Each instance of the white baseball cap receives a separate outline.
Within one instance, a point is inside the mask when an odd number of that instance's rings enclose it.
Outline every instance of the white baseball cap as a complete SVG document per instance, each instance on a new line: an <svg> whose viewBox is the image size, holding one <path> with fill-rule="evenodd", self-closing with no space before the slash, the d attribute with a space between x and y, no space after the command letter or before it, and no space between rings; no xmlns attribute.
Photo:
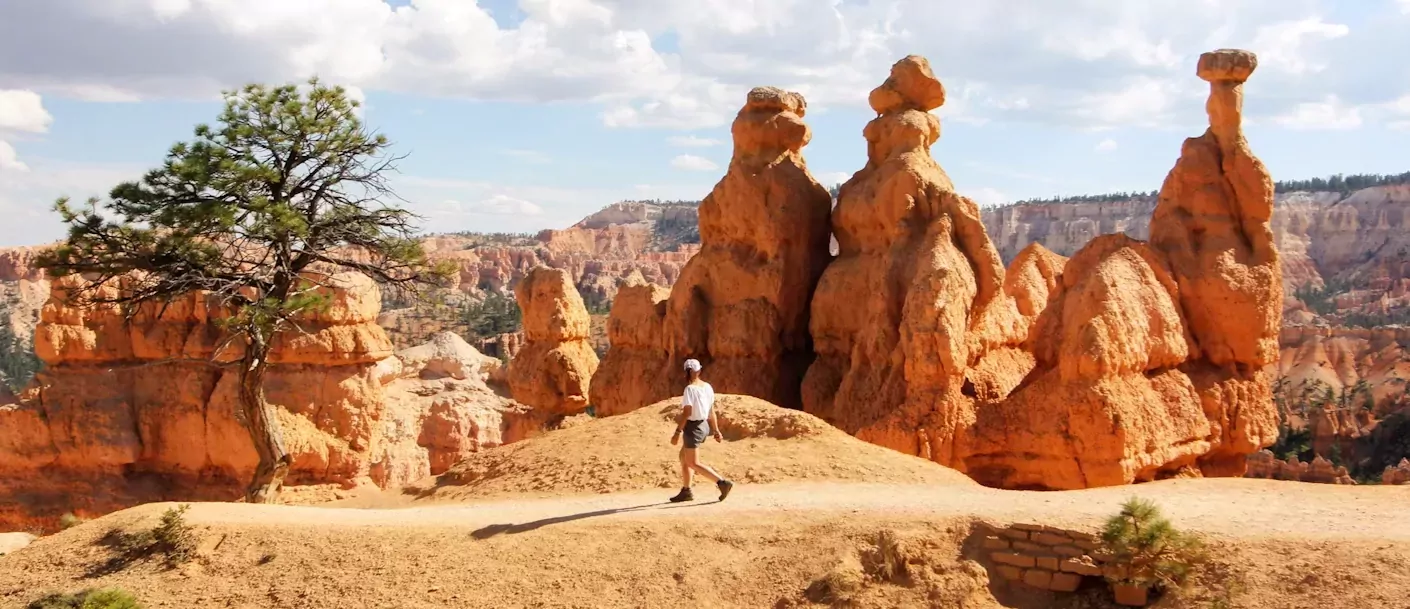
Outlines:
<svg viewBox="0 0 1410 609"><path fill-rule="evenodd" d="M702 367L699 361L695 359L687 359L684 363L684 368L689 371L699 372L702 368Z"/></svg>

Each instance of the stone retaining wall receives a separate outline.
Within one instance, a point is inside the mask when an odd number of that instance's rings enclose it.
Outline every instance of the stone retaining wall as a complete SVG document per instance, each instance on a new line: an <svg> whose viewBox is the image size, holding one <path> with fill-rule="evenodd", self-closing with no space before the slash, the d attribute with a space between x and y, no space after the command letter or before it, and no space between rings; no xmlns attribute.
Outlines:
<svg viewBox="0 0 1410 609"><path fill-rule="evenodd" d="M1004 580L1056 592L1074 592L1082 585L1084 578L1107 575L1120 576L1121 565L1109 564L1112 557L1101 550L1099 540L1093 534L1041 525L1019 523L1003 528L991 528L981 541L984 552L993 564L992 569Z"/></svg>

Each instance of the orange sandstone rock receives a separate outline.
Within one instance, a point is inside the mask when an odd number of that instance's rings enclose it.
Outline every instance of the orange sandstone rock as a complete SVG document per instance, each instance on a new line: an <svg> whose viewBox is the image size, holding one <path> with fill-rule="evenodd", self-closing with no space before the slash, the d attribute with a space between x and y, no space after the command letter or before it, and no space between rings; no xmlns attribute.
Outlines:
<svg viewBox="0 0 1410 609"><path fill-rule="evenodd" d="M1283 480L1325 484L1352 485L1357 484L1344 466L1337 466L1319 455L1310 463L1301 463L1295 454L1285 461L1276 458L1271 451L1262 450L1247 456L1247 470L1243 477Z"/></svg>
<svg viewBox="0 0 1410 609"><path fill-rule="evenodd" d="M258 460L239 415L236 372L224 364L240 357L240 345L225 339L215 321L225 314L199 294L139 310L129 324L112 308L74 309L62 300L75 279L55 280L36 333L36 348L46 365L32 386L11 403L0 403L0 496L24 498L0 510L0 529L21 526L51 526L65 511L91 516L153 500L232 500L239 497ZM482 381L498 364L456 339L394 357L385 334L375 323L380 300L376 284L361 275L346 274L330 280L328 307L300 320L302 331L278 340L265 386L266 398L273 404L293 461L286 486L348 488L365 484L394 485L427 475L476 449L518 439L522 407L494 394Z"/></svg>
<svg viewBox="0 0 1410 609"><path fill-rule="evenodd" d="M1399 485L1410 484L1410 460L1402 458L1400 462L1395 466L1390 466L1386 468L1382 475L1381 482L1385 485Z"/></svg>
<svg viewBox="0 0 1410 609"><path fill-rule="evenodd" d="M1272 178L1262 163L1251 152L1241 129L1242 85L1257 65L1256 57L1247 51L1223 50L1201 55L1197 74L1212 85L1207 107L1210 126L1204 135L1186 140L1180 159L1165 180L1151 226L1151 245L1167 257L1180 290L1180 302L1202 361L1185 366L1198 386L1213 429L1211 453L1201 458L1201 468L1214 475L1242 475L1247 455L1277 440L1276 415L1265 367L1278 361L1283 292L1279 257L1270 225L1273 208Z"/></svg>
<svg viewBox="0 0 1410 609"><path fill-rule="evenodd" d="M1251 53L1224 50L1202 57L1199 73L1211 83L1209 132L1188 142L1163 188L1148 244L1119 234L1096 238L1066 260L1034 244L1018 255L1006 273L971 201L957 194L927 150L939 135L939 123L928 111L943 101L943 90L922 58L909 57L894 65L891 76L869 99L880 116L867 125L868 165L841 188L833 222L840 253L824 274L813 302L812 330L818 357L803 383L804 408L864 439L960 469L985 484L1004 487L1061 489L1113 485L1173 476L1243 474L1247 456L1276 439L1276 420L1265 366L1275 358L1282 297L1277 254L1271 238L1271 180L1244 141L1239 124L1241 84L1256 64Z"/></svg>
<svg viewBox="0 0 1410 609"><path fill-rule="evenodd" d="M952 183L928 152L940 135L939 119L929 111L944 103L944 90L923 57L910 56L894 64L889 78L869 96L878 116L863 129L868 145L868 164L842 185L832 222L840 254L827 267L813 300L811 327L817 358L802 383L803 408L860 437L916 455L921 450L920 427L928 428L930 458L955 467L956 444L973 418L972 396L963 389L967 369L981 358L988 348L1021 341L1024 333L1012 301L1003 294L1004 269L984 230L976 203L956 193Z"/></svg>
<svg viewBox="0 0 1410 609"><path fill-rule="evenodd" d="M706 366L704 375L718 392L749 395L785 406L800 406L798 386L811 358L808 305L828 257L830 195L808 172L801 151L812 135L803 121L807 104L799 94L766 87L752 90L732 126L734 153L726 174L699 206L701 249L684 268L661 312L659 294L643 286L619 293L609 330L612 345L601 375L610 380L594 395L594 405L606 415L626 412L670 396L684 384L683 360L697 358ZM627 353L614 354L621 344Z"/></svg>
<svg viewBox="0 0 1410 609"><path fill-rule="evenodd" d="M393 487L443 472L461 459L479 450L516 441L528 436L535 424L527 407L503 398L486 384L500 369L500 360L482 355L456 334L447 332L436 335L426 344L402 350L377 364L377 371L385 397L379 442L373 447L370 477L378 486Z"/></svg>
<svg viewBox="0 0 1410 609"><path fill-rule="evenodd" d="M969 474L987 485L1023 488L1081 488L1148 480L1191 464L1208 449L1209 426L1194 386L1186 375L1171 369L1188 359L1191 340L1180 316L1172 278L1162 259L1145 244L1121 235L1107 235L1094 240L1065 264L1060 291L1034 329L1034 345L1038 368L1024 386L1003 402L980 408L976 426L974 452L966 457Z"/></svg>
<svg viewBox="0 0 1410 609"><path fill-rule="evenodd" d="M1198 75L1212 84L1207 108L1211 125L1204 135L1185 141L1180 159L1165 180L1151 224L1151 245L1168 257L1180 288L1181 305L1189 318L1190 329L1206 359L1217 366L1246 371L1277 361L1282 292L1279 260L1269 223L1273 209L1273 181L1263 164L1251 153L1241 130L1242 84L1257 64L1252 52L1225 50L1202 55Z"/></svg>
<svg viewBox="0 0 1410 609"><path fill-rule="evenodd" d="M526 343L511 362L509 369L509 385L514 398L548 416L577 414L587 408L590 382L600 363L589 342L589 319L581 297L565 271L541 267L532 270L514 290L522 313Z"/></svg>
<svg viewBox="0 0 1410 609"><path fill-rule="evenodd" d="M658 285L645 283L639 275L634 275L619 289L610 314L607 331L610 347L593 379L590 399L598 416L623 415L645 404L654 403L674 393L671 358L664 345L662 332L670 290Z"/></svg>

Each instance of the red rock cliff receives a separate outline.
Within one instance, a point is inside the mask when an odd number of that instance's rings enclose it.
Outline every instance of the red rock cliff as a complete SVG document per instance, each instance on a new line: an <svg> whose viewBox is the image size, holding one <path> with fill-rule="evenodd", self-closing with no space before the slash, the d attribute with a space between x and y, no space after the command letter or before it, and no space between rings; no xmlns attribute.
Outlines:
<svg viewBox="0 0 1410 609"><path fill-rule="evenodd" d="M534 408L544 415L570 415L587 409L590 382L599 365L598 357L589 343L589 320L580 295L571 283L568 273L562 270L539 267L530 272L514 291L523 314L525 343L515 356L509 367L509 382L514 399Z"/></svg>
<svg viewBox="0 0 1410 609"><path fill-rule="evenodd" d="M928 152L941 133L938 119L930 111L944 104L945 92L924 58L912 56L895 63L886 82L872 92L869 101L878 115L864 130L868 148L868 164L841 187L832 220L840 254L826 269L812 304L811 329L817 354L802 387L804 409L859 437L910 453L925 451L942 464L955 465L956 441L973 419L973 396L979 389L966 386L966 373L989 349L1021 341L1024 326L1004 288L1004 272L999 255L984 230L976 203L956 193L952 183Z"/></svg>
<svg viewBox="0 0 1410 609"><path fill-rule="evenodd" d="M1191 472L1209 475L1241 475L1248 455L1275 440L1277 420L1264 367L1276 360L1282 296L1277 253L1268 223L1272 212L1271 179L1248 149L1239 126L1242 83L1255 67L1252 53L1221 51L1203 55L1197 73L1211 83L1209 131L1186 142L1180 160L1167 179L1153 214L1150 244L1113 234L1089 241L1068 260L1034 244L1019 254L1006 272L972 202L958 194L927 151L939 134L938 122L928 111L943 103L943 88L920 57L903 59L870 98L879 115L867 128L868 165L842 186L833 221L841 252L825 272L813 302L812 329L818 356L803 385L804 407L863 439L935 460L995 487L1064 489L1120 484Z"/></svg>
<svg viewBox="0 0 1410 609"><path fill-rule="evenodd" d="M807 105L800 95L770 87L752 90L732 126L734 154L726 174L699 206L701 249L684 268L662 310L656 307L647 288L637 288L628 305L614 307L611 327L627 343L619 356L615 337L602 373L609 379L593 395L594 404L605 414L626 412L665 398L684 385L683 360L696 357L705 365L704 377L721 393L752 395L784 406L799 406L798 385L812 357L808 324L810 299L828 256L830 194L809 173L800 151L812 137L803 120ZM624 326L637 324L644 328L630 337Z"/></svg>
<svg viewBox="0 0 1410 609"><path fill-rule="evenodd" d="M215 353L224 340L216 322L224 313L196 295L140 310L129 325L114 308L74 309L65 305L64 294L78 279L57 279L36 332L36 350L47 366L18 400L0 406L0 496L23 499L0 508L0 529L50 523L66 511L90 516L153 500L234 500L258 463L253 446L237 416L236 373L223 364L238 359L238 348ZM430 368L447 368L446 357L419 357L402 366L384 331L374 323L379 309L378 288L364 275L344 274L333 277L329 308L303 318L300 331L282 335L273 354L265 393L277 412L293 462L287 481L294 501L309 488L340 489L365 484L392 486L433 473L433 466L480 447L514 439L516 409L487 389L479 373L467 375L463 370L486 365L481 356L460 358L461 385L447 386ZM477 425L427 427L436 410L442 419L475 420ZM441 397L420 403L406 394ZM390 362L397 362L395 375L383 371Z"/></svg>

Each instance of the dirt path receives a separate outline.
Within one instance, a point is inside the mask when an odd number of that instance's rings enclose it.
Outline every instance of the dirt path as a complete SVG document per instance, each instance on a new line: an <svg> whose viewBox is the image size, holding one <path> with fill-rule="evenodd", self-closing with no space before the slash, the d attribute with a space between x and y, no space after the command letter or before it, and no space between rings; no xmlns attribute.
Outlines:
<svg viewBox="0 0 1410 609"><path fill-rule="evenodd" d="M998 491L983 488L825 483L740 486L728 501L669 505L662 490L561 498L425 504L393 495L360 498L362 505L400 504L404 507L319 507L194 504L188 518L202 532L201 560L171 571L153 561L104 570L112 554L99 541L113 527L150 526L169 503L126 510L45 539L0 560L0 607L21 607L44 591L116 585L134 592L151 607L321 608L344 607L784 607L807 606L804 590L886 529L904 532L922 552L925 588L882 585L856 606L1073 607L1107 607L1098 596L997 601L982 570L960 554L976 519L996 523L1023 521L1092 529L1132 494L1155 500L1179 527L1208 534L1218 548L1220 577L1237 579L1245 594L1227 606L1254 609L1353 607L1404 609L1410 606L1410 526L1410 487L1343 487L1255 480L1171 480L1138 486L1056 493ZM1209 607L1212 601L1203 597L1185 604L1167 602L1159 607Z"/></svg>
<svg viewBox="0 0 1410 609"><path fill-rule="evenodd" d="M252 506L229 504L201 504L195 514L203 521L230 523L372 526L404 525L472 527L556 519L697 517L704 511L712 517L747 518L761 514L836 513L856 512L942 516L971 516L996 521L1034 521L1067 526L1094 526L1132 495L1155 500L1177 526L1210 534L1237 537L1293 535L1306 538L1399 540L1410 541L1410 487L1343 487L1262 480L1212 479L1165 481L1141 485L1062 492L1001 491L986 488L820 483L740 486L726 503L713 502L713 490L701 490L701 501L686 505L666 505L664 499L671 490L555 498L424 505L391 495L361 498L341 507Z"/></svg>

